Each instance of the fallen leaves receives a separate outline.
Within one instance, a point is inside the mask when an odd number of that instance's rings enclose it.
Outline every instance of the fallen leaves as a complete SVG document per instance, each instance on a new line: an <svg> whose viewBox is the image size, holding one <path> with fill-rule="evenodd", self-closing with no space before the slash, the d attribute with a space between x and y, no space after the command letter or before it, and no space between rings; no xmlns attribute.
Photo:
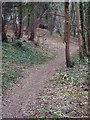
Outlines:
<svg viewBox="0 0 90 120"><path fill-rule="evenodd" d="M70 69L65 68L65 70L60 71L58 70L56 74L53 76L53 80L50 81L44 91L38 104L39 104L39 113L37 109L36 110L36 115L37 113L38 117L45 118L55 118L59 117L61 118L67 116L71 116L75 117L79 116L80 117L87 116L88 114L87 108L88 104L88 95L89 93L87 89L88 89L87 82L85 82L87 77L87 63L85 64L79 63L81 64L76 64L74 68L70 68ZM44 95L45 93L45 100L43 99ZM46 106L46 100L48 104Z"/></svg>

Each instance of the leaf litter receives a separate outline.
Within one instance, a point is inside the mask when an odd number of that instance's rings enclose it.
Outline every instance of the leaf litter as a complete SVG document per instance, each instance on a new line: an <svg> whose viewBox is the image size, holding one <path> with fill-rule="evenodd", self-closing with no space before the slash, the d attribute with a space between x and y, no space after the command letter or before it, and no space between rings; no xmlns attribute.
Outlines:
<svg viewBox="0 0 90 120"><path fill-rule="evenodd" d="M46 84L45 88L42 93L44 94L38 97L37 105L36 104L36 110L34 116L34 117L39 118L55 118L59 117L61 118L66 116L73 117L81 117L88 116L88 97L89 93L88 88L87 76L88 72L87 73L88 66L87 62L85 63L81 62L80 64L79 62L72 68L67 68L60 70L59 69L56 73L52 78L49 83ZM37 106L38 105L38 108Z"/></svg>

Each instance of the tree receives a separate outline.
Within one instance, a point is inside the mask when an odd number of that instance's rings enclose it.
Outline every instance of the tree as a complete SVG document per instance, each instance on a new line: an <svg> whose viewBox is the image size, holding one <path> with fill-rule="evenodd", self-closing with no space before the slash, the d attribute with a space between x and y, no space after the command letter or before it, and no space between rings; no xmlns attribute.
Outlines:
<svg viewBox="0 0 90 120"><path fill-rule="evenodd" d="M87 36L88 48L88 67L90 70L90 1L86 3L86 8L85 15L86 13L85 17L86 15L87 25ZM89 75L90 77L90 72Z"/></svg>
<svg viewBox="0 0 90 120"><path fill-rule="evenodd" d="M28 7L28 11L27 22L26 30L26 34L29 34L27 33L31 31L29 31L30 23L30 19L31 9L32 8Z"/></svg>
<svg viewBox="0 0 90 120"><path fill-rule="evenodd" d="M35 31L38 24L41 24L39 23L42 18L45 15L48 8L48 5L49 3L38 3L38 4L36 4L32 2L30 5L30 8L31 8L30 13L32 13L30 14L30 27L32 27L30 28L31 31L30 31L30 37L29 40L34 41L34 37L35 37ZM37 16L37 14L36 14L38 10L36 8L39 7L39 10L40 10L41 7L41 11L39 11L39 13L38 14L40 14ZM42 8L44 8L42 9ZM38 17L39 16L39 17Z"/></svg>
<svg viewBox="0 0 90 120"><path fill-rule="evenodd" d="M6 32L7 29L5 29L6 25L9 26L9 24L11 28L11 24L13 29L12 28L13 32L14 30L15 36L17 32L17 27L16 20L17 16L16 15L16 9L18 9L14 7L18 4L16 3L11 2L13 3L6 2L3 2L2 5L2 41L8 42L6 41L8 40L6 34L7 30ZM13 39L13 38L12 37L12 39ZM15 32L16 32L16 33L15 33Z"/></svg>
<svg viewBox="0 0 90 120"><path fill-rule="evenodd" d="M50 35L52 35L55 25L56 15L58 9L56 8L54 12L54 14L51 19L51 24L50 31Z"/></svg>
<svg viewBox="0 0 90 120"><path fill-rule="evenodd" d="M2 3L0 1L0 18L2 18ZM2 19L0 19L0 28L3 28L2 27ZM1 36L2 29L0 29L0 38Z"/></svg>
<svg viewBox="0 0 90 120"><path fill-rule="evenodd" d="M87 24L87 28L86 33L87 31L87 36L88 50L88 55L87 53L88 57L88 71L87 78L88 84L88 88L90 88L90 80L89 82L90 78L90 71L89 73L90 69L90 1L86 3L85 4L85 15ZM90 111L90 104L88 107L88 111ZM88 117L90 114L90 112L88 112Z"/></svg>
<svg viewBox="0 0 90 120"><path fill-rule="evenodd" d="M5 28L6 22L6 15L7 15L5 11L7 10L4 8L2 8L2 42L7 42L8 40L6 34ZM5 4L4 2L3 4Z"/></svg>
<svg viewBox="0 0 90 120"><path fill-rule="evenodd" d="M76 21L76 17L75 6L74 2L71 2L70 11L70 34L74 36L75 38L76 36L76 31L77 33L76 29L77 31L76 27L77 29Z"/></svg>
<svg viewBox="0 0 90 120"><path fill-rule="evenodd" d="M18 30L17 27L18 29L17 24L17 10L16 12L17 8L13 7L13 29L15 37L18 37L17 33L18 35Z"/></svg>
<svg viewBox="0 0 90 120"><path fill-rule="evenodd" d="M86 49L86 45L85 36L84 23L84 19L83 6L82 2L81 1L79 5L80 7L80 16L81 26L81 30L83 41L83 52L85 55Z"/></svg>
<svg viewBox="0 0 90 120"><path fill-rule="evenodd" d="M31 26L30 24L31 28L31 32L29 40L32 41L34 41L35 33L35 23L34 19L35 21L34 16L34 3L31 3L31 7L30 5L31 9L31 16L30 14L31 18L30 16L31 22Z"/></svg>
<svg viewBox="0 0 90 120"><path fill-rule="evenodd" d="M18 3L20 4L19 11L19 29L18 38L19 40L22 34L22 3Z"/></svg>
<svg viewBox="0 0 90 120"><path fill-rule="evenodd" d="M5 19L6 18L2 17L2 42L7 42L7 38L5 28Z"/></svg>
<svg viewBox="0 0 90 120"><path fill-rule="evenodd" d="M66 46L65 52L66 56L66 63L67 67L71 67L70 57L69 46L69 3L67 2L64 3L65 9L65 26L64 33L65 31L64 36L64 38Z"/></svg>
<svg viewBox="0 0 90 120"><path fill-rule="evenodd" d="M79 47L79 56L81 61L83 59L82 48L82 42L81 29L80 20L79 13L79 9L78 4L79 3L75 2L76 13L77 21L77 25L78 35Z"/></svg>

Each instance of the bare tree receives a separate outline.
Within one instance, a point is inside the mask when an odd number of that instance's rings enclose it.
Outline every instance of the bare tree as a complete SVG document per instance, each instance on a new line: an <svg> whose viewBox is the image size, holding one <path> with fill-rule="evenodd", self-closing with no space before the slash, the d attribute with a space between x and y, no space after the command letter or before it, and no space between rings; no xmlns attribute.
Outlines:
<svg viewBox="0 0 90 120"><path fill-rule="evenodd" d="M35 4L31 3L31 16L30 14L31 18L30 16L31 22L31 26L30 24L31 28L31 32L29 40L32 41L34 41L35 33L35 26L34 13L34 5Z"/></svg>
<svg viewBox="0 0 90 120"><path fill-rule="evenodd" d="M22 3L20 3L19 12L19 31L18 38L19 40L22 34Z"/></svg>
<svg viewBox="0 0 90 120"><path fill-rule="evenodd" d="M71 67L70 57L69 46L69 2L65 2L64 4L65 8L65 30L64 39L66 44L66 48L65 53L66 51L65 55L66 53L66 63L67 67Z"/></svg>
<svg viewBox="0 0 90 120"><path fill-rule="evenodd" d="M79 47L79 52L80 60L82 60L83 59L82 54L82 42L81 29L80 21L79 10L78 4L79 3L75 2L76 13L77 21L77 25L78 35Z"/></svg>
<svg viewBox="0 0 90 120"><path fill-rule="evenodd" d="M80 18L81 26L81 30L83 41L83 52L85 55L86 51L86 46L85 35L84 22L84 18L83 5L81 1L79 4L80 8L79 6L80 12Z"/></svg>
<svg viewBox="0 0 90 120"><path fill-rule="evenodd" d="M57 6L54 13L54 17L53 15L51 19L50 23L51 21L50 31L50 35L54 34L53 33L54 27L55 27L55 23L57 12L58 8L57 10Z"/></svg>
<svg viewBox="0 0 90 120"><path fill-rule="evenodd" d="M7 38L5 28L6 22L6 18L5 11L3 11L2 22L2 40L3 42L7 42L8 39Z"/></svg>
<svg viewBox="0 0 90 120"><path fill-rule="evenodd" d="M2 3L0 1L0 18L2 18ZM0 35L2 31L1 27L2 29L2 19L0 19Z"/></svg>

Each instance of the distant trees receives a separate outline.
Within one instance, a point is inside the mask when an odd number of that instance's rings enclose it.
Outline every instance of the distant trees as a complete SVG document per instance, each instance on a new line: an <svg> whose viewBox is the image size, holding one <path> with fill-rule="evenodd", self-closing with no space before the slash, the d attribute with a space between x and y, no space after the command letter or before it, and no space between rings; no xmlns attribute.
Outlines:
<svg viewBox="0 0 90 120"><path fill-rule="evenodd" d="M77 32L77 28L76 17L75 4L76 3L72 2L70 4L70 21L69 19L70 23L70 35L76 37L77 35L76 36Z"/></svg>
<svg viewBox="0 0 90 120"><path fill-rule="evenodd" d="M86 7L90 5L87 3L83 3L81 2L80 1L79 6L77 2L75 2L76 13L77 21L78 36L79 44L79 52L80 60L84 60L84 55L87 55L87 51L86 47L87 43L86 44L87 40L87 22L88 20L87 21L85 16L87 16L87 11L86 13L84 9L86 9ZM86 24L85 22L86 20ZM86 5L87 4L87 6Z"/></svg>
<svg viewBox="0 0 90 120"><path fill-rule="evenodd" d="M57 14L57 9L58 11L57 6L54 11L54 13L55 14L51 15L51 19L50 23L51 21L50 30L50 35L54 34L53 33L53 31L55 26L55 22Z"/></svg>
<svg viewBox="0 0 90 120"><path fill-rule="evenodd" d="M29 2L23 3L25 2L13 2L9 3L7 2L3 2L2 7L2 40L3 42L7 42L8 40L7 30L10 29L14 33L15 39L20 39L24 32L24 35L27 35L28 40L33 41L31 42L35 43L35 39L36 33L37 28L46 29L49 31L50 35L53 35L53 32L55 32L60 35L61 38L64 38L65 43L66 47L65 49L66 55L66 61L67 67L71 67L70 54L69 44L70 40L69 38L70 36L77 37L78 34L79 50L80 60L82 60L85 53L87 53L87 48L89 48L88 44L87 46L87 40L89 44L89 42L88 38L89 34L88 29L89 24L87 14L89 13L87 9L88 3L84 3L80 2L78 5L78 2L73 2L69 4L68 2L62 3L40 2L36 3L32 2L28 3ZM65 21L65 27L64 24L64 19ZM65 11L65 16L64 14ZM7 26L8 28L5 27ZM69 10L70 8L70 12Z"/></svg>
<svg viewBox="0 0 90 120"><path fill-rule="evenodd" d="M79 5L78 2L75 2L75 12L74 9L74 3L72 3L71 18L74 18L75 19L75 14L76 16L77 27L76 25L78 34L79 50L79 54L80 60L84 60L84 55L86 55L87 50L86 52L86 47L85 32L85 24L83 7L83 3L79 2L81 3ZM69 34L70 36L69 32L70 30L69 25L73 25L73 20L74 21L73 19L72 23L69 24L69 12L67 11L69 11L68 7L69 3L65 2L64 6L65 4L65 25L64 34L65 32L64 36L64 40L66 44L66 51L65 49L66 53L66 63L67 67L70 67L71 65L70 59L69 46ZM89 41L88 42L89 44Z"/></svg>
<svg viewBox="0 0 90 120"><path fill-rule="evenodd" d="M48 29L49 30L51 35L53 34L53 31L55 27L56 16L57 12L57 8L56 3L50 3L46 2L42 3L33 3L35 2L27 3L29 2L25 3L19 2L8 3L4 2L2 6L3 8L3 15L4 16L4 11L6 12L7 10L6 18L5 17L3 17L3 22L3 26L4 26L6 26L6 22L4 22L7 21L8 25L7 25L11 30L13 27L13 33L14 31L15 38L20 39L22 37L23 31L24 29L22 28L26 28L26 35L27 34L30 41L34 41L35 35L35 29L41 24L47 28L45 29ZM5 32L4 27L3 28L3 34L5 34ZM24 25L23 22L26 21L26 22ZM29 13L25 12L23 11L29 11L27 12ZM7 19L4 21L4 18ZM5 39L3 40L6 41ZM23 9L24 7L24 10ZM5 35L4 36L5 37Z"/></svg>

